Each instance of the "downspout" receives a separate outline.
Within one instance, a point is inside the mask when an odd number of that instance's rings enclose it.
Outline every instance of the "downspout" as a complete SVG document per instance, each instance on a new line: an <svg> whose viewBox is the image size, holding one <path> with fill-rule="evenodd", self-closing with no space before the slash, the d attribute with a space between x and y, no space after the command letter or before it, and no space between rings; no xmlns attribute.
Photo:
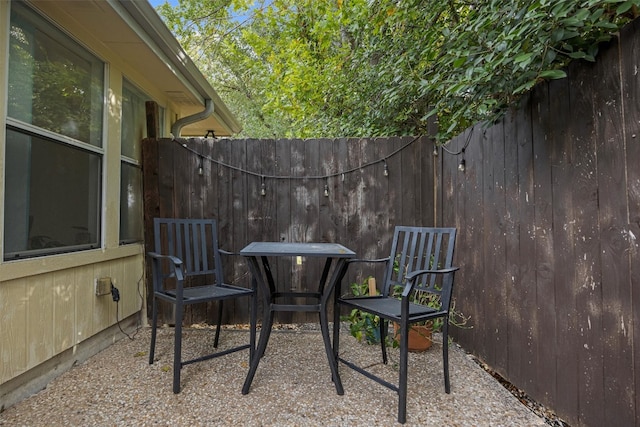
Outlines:
<svg viewBox="0 0 640 427"><path fill-rule="evenodd" d="M180 133L182 128L187 125L193 123L203 120L209 117L214 111L214 102L210 99L205 99L205 109L202 111L193 115L181 118L174 123L171 128L171 132L174 138L180 138Z"/></svg>

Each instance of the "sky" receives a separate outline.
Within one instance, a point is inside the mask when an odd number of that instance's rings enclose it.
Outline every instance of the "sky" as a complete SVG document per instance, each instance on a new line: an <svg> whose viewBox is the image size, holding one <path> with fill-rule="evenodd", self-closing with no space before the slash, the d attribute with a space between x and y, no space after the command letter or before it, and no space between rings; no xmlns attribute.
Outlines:
<svg viewBox="0 0 640 427"><path fill-rule="evenodd" d="M151 5L155 8L159 7L158 6L163 4L168 1L172 6L176 6L178 4L178 0L148 0Z"/></svg>

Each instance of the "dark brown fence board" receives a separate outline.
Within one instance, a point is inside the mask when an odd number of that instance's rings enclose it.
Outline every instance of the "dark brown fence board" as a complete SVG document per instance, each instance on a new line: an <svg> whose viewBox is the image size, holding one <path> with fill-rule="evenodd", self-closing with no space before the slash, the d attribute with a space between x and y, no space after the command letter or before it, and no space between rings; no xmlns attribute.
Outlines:
<svg viewBox="0 0 640 427"><path fill-rule="evenodd" d="M231 186L232 184L232 169L223 165L229 165L232 161L230 150L231 150L230 144L224 143L224 141L219 141L216 145L217 150L213 158L218 162L218 176L217 174L218 188L217 200L218 206L218 214L217 221L220 239L220 244L228 250L233 251L238 250L233 245L232 235L233 230L232 226L233 212L233 199Z"/></svg>
<svg viewBox="0 0 640 427"><path fill-rule="evenodd" d="M176 149L176 145L170 141L160 146L158 154L159 158L158 165L159 174L158 179L159 185L160 213L160 217L171 217L175 215L174 208L175 204L174 193L175 186L174 175L174 149ZM163 301L159 302L159 318L166 323L173 323L173 311L171 305Z"/></svg>
<svg viewBox="0 0 640 427"><path fill-rule="evenodd" d="M536 383L538 392L537 397L542 403L549 404L555 401L556 395L555 379L556 375L556 328L554 276L555 271L553 237L553 213L551 183L551 165L549 159L550 148L549 129L551 117L555 112L550 112L550 96L548 92L548 83L536 87L533 93L533 109L534 113L533 122L533 139L541 142L534 145L534 174L536 185L534 192L535 209L534 216L534 223L536 271L536 303L538 326L536 332L536 339L538 346L538 371Z"/></svg>
<svg viewBox="0 0 640 427"><path fill-rule="evenodd" d="M158 165L158 144L156 140L150 139L145 139L142 143L143 187L144 199L144 203L143 207L144 211L144 232L145 252L154 251L153 226L153 218L160 217L158 179L159 172ZM145 262L145 277L151 277L151 264ZM146 312L151 314L152 306L152 300L146 297Z"/></svg>
<svg viewBox="0 0 640 427"><path fill-rule="evenodd" d="M462 181L456 180L456 175L457 169L453 162L444 162L444 158L447 154L440 145L436 149L438 154L433 156L433 160L435 180L434 189L435 187L434 197L435 201L434 208L435 214L434 224L437 226L444 226L446 222L450 224L456 220L454 212L463 210L459 205L460 200L463 200L460 186ZM457 242L459 242L461 236L457 236ZM453 255L457 258L457 252ZM456 226L460 224L456 223Z"/></svg>
<svg viewBox="0 0 640 427"><path fill-rule="evenodd" d="M625 114L624 119L626 158L627 184L628 226L630 278L631 290L640 288L640 252L639 248L640 238L640 167L640 133L638 127L640 120L640 82L635 61L622 61L622 83L623 103ZM640 425L640 370L640 309L640 292L632 292L631 302L634 307L632 321L632 332L628 332L632 341L634 358L632 362L634 382L634 388L635 425ZM637 58L640 53L640 41L632 35L640 29L640 22L636 21L621 33L621 58Z"/></svg>
<svg viewBox="0 0 640 427"><path fill-rule="evenodd" d="M578 342L576 332L576 312L573 282L575 284L575 256L573 247L574 235L574 218L572 188L566 184L573 181L573 160L570 127L573 122L570 103L569 84L567 79L553 80L549 83L550 100L550 153L552 188L553 222L553 255L556 267L554 276L556 323L557 368L556 386L557 392L557 410L563 413L578 413L578 368L576 363Z"/></svg>
<svg viewBox="0 0 640 427"><path fill-rule="evenodd" d="M467 181L464 173L459 171L456 161L444 161L450 156L454 156L446 151L456 152L461 149L467 136L462 135L452 140L443 147L438 147L438 155L433 159L440 176L439 181L441 185L437 186L436 190L438 194L436 219L434 223L438 226L448 227L452 226L457 228L456 245L454 256L454 265L463 269L470 253L465 249L468 245L468 232L463 228L464 224L460 216L464 217L465 207L464 208L466 189L465 185ZM457 306L469 307L472 301L471 293L475 287L459 280L455 282L454 297ZM474 335L472 329L460 331L459 338L461 343L467 340L472 340ZM457 217L456 212L461 213Z"/></svg>
<svg viewBox="0 0 640 427"><path fill-rule="evenodd" d="M416 187L415 176L418 172L415 168L416 162L416 158L419 154L413 151L410 155L408 152L401 152L400 155L401 160L400 175L400 184L397 190L402 191L401 202L395 207L400 210L398 216L399 220L398 225L416 225L417 218L416 203L417 194L413 193L404 193L404 189L408 186Z"/></svg>
<svg viewBox="0 0 640 427"><path fill-rule="evenodd" d="M277 227L279 235L279 241L294 242L294 237L291 233L292 217L292 211L295 201L292 196L292 189L296 184L293 180L287 179L275 179L272 186L267 186L267 197L272 197L277 205L276 211L277 219ZM293 169L295 166L291 152L293 141L289 140L278 141L276 147L277 171L276 175L282 177L293 176ZM276 260L272 260L272 269L275 273L277 280L276 285L278 290L289 290L291 286L292 263L290 259L285 259L280 257ZM287 323L292 323L292 313L281 312L276 314L276 321Z"/></svg>
<svg viewBox="0 0 640 427"><path fill-rule="evenodd" d="M347 236L347 204L348 196L345 191L343 176L338 173L347 170L348 166L347 162L348 158L347 151L347 145L344 139L334 139L330 144L333 157L333 168L332 172L339 174L330 178L329 183L330 194L329 199L330 204L332 221L335 223L337 236ZM343 293L348 290L348 286L354 279L356 275L354 269L349 269L342 283L342 289ZM355 251L356 250L350 242L346 246Z"/></svg>
<svg viewBox="0 0 640 427"><path fill-rule="evenodd" d="M174 207L175 203L174 196L174 181L173 177L174 169L174 159L173 152L175 145L170 141L166 141L158 147L158 186L159 208L159 217L172 217L174 214Z"/></svg>
<svg viewBox="0 0 640 427"><path fill-rule="evenodd" d="M353 236L358 236L361 221L358 212L361 189L361 174L359 168L362 164L361 157L361 140L353 140L346 143L345 163L346 170L352 171L343 175L340 179L342 179L346 222L346 235ZM360 239L350 242L351 246L350 248L358 254L362 253Z"/></svg>
<svg viewBox="0 0 640 427"><path fill-rule="evenodd" d="M233 236L234 230L234 226L233 222L234 212L233 208L234 200L234 192L233 188L234 172L231 168L223 165L233 165L234 160L232 151L233 147L228 144L223 144L218 146L219 150L214 158L219 162L218 174L218 197L220 198L218 202L219 208L217 220L219 239L219 244L227 250L235 252L239 250L237 239ZM225 272L225 277L236 277L237 268L235 264L230 267L226 265ZM235 308L235 304L227 304L225 312ZM225 258L225 262L229 258ZM193 307L197 310L199 308Z"/></svg>
<svg viewBox="0 0 640 427"><path fill-rule="evenodd" d="M361 184L361 198L360 203L365 206L376 206L376 197L375 199L376 188L380 183L380 178L377 173L381 164L376 165L372 165L361 168L359 172ZM374 229L376 214L372 209L372 211L366 210L365 214L360 217L361 222L359 235L368 243L370 243L371 235ZM376 160L375 146L373 139L365 138L361 140L361 161L364 166Z"/></svg>
<svg viewBox="0 0 640 427"><path fill-rule="evenodd" d="M174 183L174 194L176 210L176 217L183 217L188 218L192 217L192 210L197 211L199 204L196 200L192 200L191 197L195 183L198 178L197 171L197 157L188 151L174 146L173 153L174 161L176 169L173 175ZM184 140L183 143L193 150L196 149L194 140ZM185 314L189 308L185 307ZM187 313L184 317L188 320Z"/></svg>
<svg viewBox="0 0 640 427"><path fill-rule="evenodd" d="M491 173L492 181L490 187L492 191L488 194L489 200L489 223L491 228L487 237L488 244L490 250L491 264L496 266L491 275L492 282L487 283L487 287L493 287L494 296L494 315L496 322L496 327L494 331L495 361L495 366L501 366L500 370L504 374L508 365L508 356L509 348L507 339L508 335L507 297L506 252L506 223L507 219L505 185L505 146L504 123L501 121L486 129L491 149L489 156L492 169Z"/></svg>
<svg viewBox="0 0 640 427"><path fill-rule="evenodd" d="M460 231L466 235L466 245L456 249L458 253L465 255L464 264L460 263L465 272L461 278L458 274L459 283L467 283L471 284L466 291L471 299L470 308L464 304L461 308L472 317L475 326L472 337L473 347L478 349L478 355L485 361L488 357L488 346L493 345L489 341L488 337L490 333L484 323L487 318L487 313L491 315L485 305L486 300L483 296L487 285L484 281L483 256L484 234L483 225L484 221L483 198L483 174L482 167L484 160L483 146L482 141L484 135L480 124L469 130L465 137L464 144L459 145L459 149L463 148L466 143L466 138L470 138L468 146L465 150L466 170L458 176L464 180L467 189L464 214L464 220ZM457 165L462 157L460 156L447 157Z"/></svg>
<svg viewBox="0 0 640 427"><path fill-rule="evenodd" d="M339 236L338 231L339 223L337 216L332 214L332 206L335 202L336 196L335 182L336 178L332 177L327 179L323 184L322 190L320 194L318 206L318 241L325 242L339 242ZM338 171L335 167L336 161L331 140L324 139L318 141L319 146L324 147L319 152L319 159L318 174L324 176L328 176ZM329 192L327 197L324 196L324 184L326 184Z"/></svg>
<svg viewBox="0 0 640 427"><path fill-rule="evenodd" d="M203 162L203 178L201 182L203 183L203 218L214 218L218 222L219 215L217 199L218 201L218 188L219 180L217 179L218 175L218 170L221 166L211 161L214 154L214 147L217 141L211 140L211 142L207 141L207 143L203 144L202 151L204 157Z"/></svg>
<svg viewBox="0 0 640 427"><path fill-rule="evenodd" d="M502 269L497 266L501 264L502 260L496 260L494 251L496 243L495 222L498 219L493 216L493 207L492 197L494 197L493 160L494 153L493 149L495 142L491 137L491 130L485 127L481 130L482 138L480 142L483 151L482 163L474 166L479 168L479 171L482 175L481 199L479 208L484 211L479 224L482 231L482 238L478 242L482 248L483 267L481 268L482 280L481 292L482 310L482 321L486 323L485 340L485 362L492 366L498 366L496 362L496 344L498 324L496 314L499 309L498 305L496 288L503 285L495 274Z"/></svg>
<svg viewBox="0 0 640 427"><path fill-rule="evenodd" d="M398 178L398 170L391 171L393 166L387 158L388 176L384 177L384 162L374 165L370 174L373 188L373 206L379 207L372 212L373 223L369 224L368 243L359 256L370 259L380 258L388 254L390 247L388 244L389 236L381 232L381 230L389 230L393 228L389 222L389 215L390 207L388 202L390 187ZM377 138L373 140L373 146L371 160L382 159L387 157L391 152L391 148L389 145L388 138ZM380 264L368 265L368 267L374 277L383 277L384 273L384 266ZM377 283L378 290L381 290L381 283ZM392 175L394 172L396 176Z"/></svg>
<svg viewBox="0 0 640 427"><path fill-rule="evenodd" d="M473 185L469 178L472 171L462 172L458 170L459 156L452 155L462 148L472 130L468 130L447 143L438 153L442 160L443 184L447 190L442 192L442 209L444 213L441 226L455 224L459 231L456 237L456 244L454 258L460 270L457 274L456 286L454 290L454 296L456 296L456 306L465 308L465 315L476 315L474 304L474 293L477 287L469 284L475 278L473 268L475 254L468 249L473 245L473 229L467 221L470 202L468 195L472 191ZM458 335L461 344L476 348L478 334L472 329L451 332ZM448 185L444 179L448 170L449 177L455 176L455 185ZM465 282L460 280L460 272L463 268L468 274Z"/></svg>
<svg viewBox="0 0 640 427"><path fill-rule="evenodd" d="M603 315L602 320L604 344L603 348L605 388L605 420L617 425L631 425L635 422L634 397L627 390L627 378L632 361L632 350L627 334L631 327L632 311L628 259L626 190L627 184L624 163L624 140L622 120L622 104L620 98L620 73L617 41L614 40L609 48L604 50L600 61L596 62L596 69L602 89L594 94L594 103L597 107L595 112L597 117L596 130L598 173L600 231L602 262Z"/></svg>
<svg viewBox="0 0 640 427"><path fill-rule="evenodd" d="M204 213L204 200L206 189L206 179L204 173L204 158L203 154L206 144L196 139L189 140L190 145L195 152L199 153L199 156L194 156L185 151L184 153L186 157L184 170L187 175L190 174L194 177L189 179L190 184L188 191L184 196L187 200L186 205L190 206L189 216L192 218L202 218ZM202 167L202 175L200 175L200 167Z"/></svg>
<svg viewBox="0 0 640 427"><path fill-rule="evenodd" d="M431 224L435 223L433 208L434 183L432 166L432 147L427 138L422 141L417 141L413 144L418 144L420 152L420 158L415 166L419 172L418 178L420 186L419 197L419 201L415 208L420 212L419 216L421 219L420 225ZM428 169L419 165L429 165Z"/></svg>
<svg viewBox="0 0 640 427"><path fill-rule="evenodd" d="M510 113L504 120L504 201L505 275L505 309L504 340L508 349L507 358L504 365L505 377L510 377L521 379L520 363L522 352L509 348L515 342L522 341L521 339L526 333L522 326L523 320L518 303L518 295L520 288L520 280L518 267L520 263L519 242L519 225L517 221L517 214L519 206L518 151L518 144L515 137L516 133L516 116Z"/></svg>
<svg viewBox="0 0 640 427"><path fill-rule="evenodd" d="M402 176L403 160L401 155L395 155L387 158L387 162L389 170L389 177L388 190L386 196L386 200L381 207L386 211L388 228L386 229L389 234L384 236L379 236L383 250L378 256L382 257L388 255L391 247L392 231L395 226L402 225L402 218L401 213L403 201L402 186ZM384 148L386 155L391 154L402 147L402 143L401 138L388 138Z"/></svg>
<svg viewBox="0 0 640 427"><path fill-rule="evenodd" d="M304 242L311 238L311 229L314 225L307 222L306 209L311 204L312 190L312 186L319 185L315 180L303 179L306 176L315 175L314 171L305 162L305 140L294 140L291 145L292 167L293 174L296 178L292 183L291 187L292 195L290 235L293 242ZM303 260L304 264L299 264L297 259L290 259L290 266L291 276L290 289L301 291L306 289L306 279L305 274L307 270L312 271L312 265L307 265L307 260ZM304 317L304 313L292 313L291 322L300 322Z"/></svg>
<svg viewBox="0 0 640 427"><path fill-rule="evenodd" d="M517 294L516 300L518 307L514 316L520 316L522 327L522 335L509 342L511 347L520 349L520 363L519 367L521 380L514 379L514 383L525 389L530 393L535 389L537 368L538 364L536 343L537 335L538 314L536 310L536 275L534 234L534 196L535 186L532 119L532 106L531 97L527 96L516 113L515 130L515 136L517 147L517 158L519 203L518 209L515 213L519 227L518 235L519 247L519 254L518 275L513 289Z"/></svg>
<svg viewBox="0 0 640 427"><path fill-rule="evenodd" d="M292 197L290 234L293 242L304 242L313 240L314 228L317 224L308 221L307 210L315 210L317 195L317 186L322 185L319 181L302 177L316 175L314 158L309 152L306 140L293 140L292 145L292 166L293 176L300 177L292 182ZM312 260L302 259L302 263L298 263L298 259L292 259L291 276L291 289L300 291L309 289L310 284L308 279L317 275L316 263ZM305 318L305 313L292 313L292 322L299 323Z"/></svg>
<svg viewBox="0 0 640 427"><path fill-rule="evenodd" d="M578 310L577 329L580 345L578 349L578 369L580 374L578 381L579 412L577 416L579 424L587 422L591 425L605 425L602 403L604 392L602 357L602 311L600 269L600 251L598 231L598 191L597 187L594 122L595 118L592 103L592 95L599 85L596 81L592 65L584 63L579 67L572 68L570 92L572 116L576 122L573 128L574 180L571 184L573 195L574 205L579 208L576 212L574 226L577 234L574 243L574 248L576 255L576 266L575 303Z"/></svg>

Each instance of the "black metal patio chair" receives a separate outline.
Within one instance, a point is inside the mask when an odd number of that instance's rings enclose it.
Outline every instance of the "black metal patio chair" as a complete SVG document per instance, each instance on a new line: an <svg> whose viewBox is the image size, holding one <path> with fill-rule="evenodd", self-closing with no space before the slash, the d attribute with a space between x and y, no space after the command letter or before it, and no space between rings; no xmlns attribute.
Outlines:
<svg viewBox="0 0 640 427"><path fill-rule="evenodd" d="M338 361L399 394L398 420L401 424L406 422L407 383L408 371L408 333L411 324L442 318L443 365L445 388L446 393L450 393L448 357L448 335L449 315L455 271L459 269L452 266L456 228L432 228L397 226L395 230L390 254L387 258L372 260L353 259L347 262L386 262L381 294L376 296L342 297L338 292L334 309L334 352ZM398 385L392 384L351 362L339 357L339 305L343 305L379 316L380 320L380 332L383 363L387 364L386 338L390 322L397 322L399 326L399 342L400 352Z"/></svg>
<svg viewBox="0 0 640 427"><path fill-rule="evenodd" d="M180 393L180 374L182 366L250 348L250 362L255 350L256 301L255 290L228 284L223 280L222 255L230 255L230 252L219 249L216 220L211 219L186 219L154 218L155 251L147 253L151 261L153 286L152 323L152 332L149 359L149 365L154 363L157 324L158 320L158 300L162 300L174 305L175 315L173 377L173 393ZM223 301L245 297L250 299L250 343L215 352L190 360L182 360L182 327L185 305L217 301L218 311L213 349L218 347L223 310Z"/></svg>

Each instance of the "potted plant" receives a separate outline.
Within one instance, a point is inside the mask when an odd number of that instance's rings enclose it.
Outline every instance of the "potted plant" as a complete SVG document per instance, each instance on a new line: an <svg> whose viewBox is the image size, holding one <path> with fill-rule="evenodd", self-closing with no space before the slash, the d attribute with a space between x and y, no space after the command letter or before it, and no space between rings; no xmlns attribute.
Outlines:
<svg viewBox="0 0 640 427"><path fill-rule="evenodd" d="M443 318L439 318L422 322L412 323L409 328L408 346L408 350L414 352L426 351L432 345L432 336L434 332L441 332L444 322ZM416 290L410 298L410 302L428 306L436 309L440 309L440 296L437 294ZM451 306L449 312L449 324L458 327L465 327L469 321L469 317L458 311L455 306L455 300L452 300ZM393 347L399 346L399 324L394 322L394 326ZM393 288L392 296L400 298L404 287L398 285Z"/></svg>

